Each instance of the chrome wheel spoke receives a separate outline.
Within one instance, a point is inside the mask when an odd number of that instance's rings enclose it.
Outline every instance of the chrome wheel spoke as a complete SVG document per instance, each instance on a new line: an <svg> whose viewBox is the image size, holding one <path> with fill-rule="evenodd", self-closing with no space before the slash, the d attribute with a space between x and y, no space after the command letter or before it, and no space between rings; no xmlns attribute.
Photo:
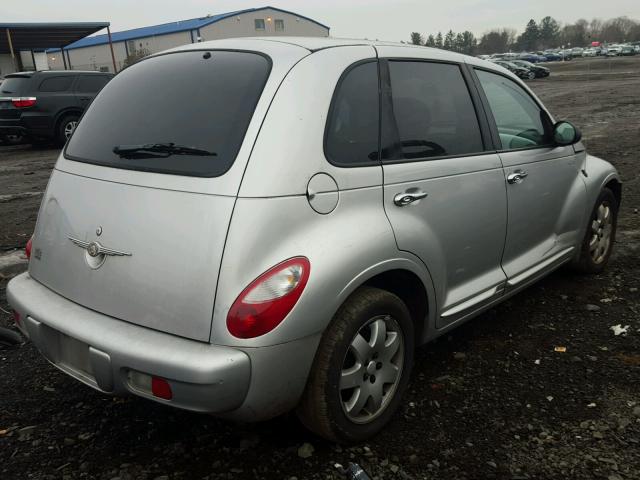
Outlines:
<svg viewBox="0 0 640 480"><path fill-rule="evenodd" d="M370 345L360 333L358 333L353 340L350 346L351 350L356 358L358 362L364 365L370 355L372 350Z"/></svg>
<svg viewBox="0 0 640 480"><path fill-rule="evenodd" d="M363 376L365 373L363 367L361 363L357 363L351 367L347 369L342 370L339 386L340 390L350 389L357 387L361 385L363 381Z"/></svg>
<svg viewBox="0 0 640 480"><path fill-rule="evenodd" d="M359 415L362 411L365 406L370 395L368 384L363 384L363 386L357 388L349 401L345 403L346 412L352 415Z"/></svg>
<svg viewBox="0 0 640 480"><path fill-rule="evenodd" d="M589 244L589 248L590 252L593 252L597 247L599 243L599 240L597 235L593 235L591 239Z"/></svg>
<svg viewBox="0 0 640 480"><path fill-rule="evenodd" d="M370 324L371 333L370 344L374 352L379 353L384 348L387 334L387 330L385 322L383 319L379 319Z"/></svg>
<svg viewBox="0 0 640 480"><path fill-rule="evenodd" d="M370 390L371 407L371 412L374 413L378 411L381 407L383 402L383 384L381 381L377 381L371 385Z"/></svg>
<svg viewBox="0 0 640 480"><path fill-rule="evenodd" d="M380 355L381 359L390 362L395 356L400 346L401 339L397 332L389 332L387 339L384 346L384 351Z"/></svg>
<svg viewBox="0 0 640 480"><path fill-rule="evenodd" d="M396 366L388 362L383 368L379 370L377 375L376 380L380 379L379 380L381 384L386 384L393 383L398 379L399 370Z"/></svg>

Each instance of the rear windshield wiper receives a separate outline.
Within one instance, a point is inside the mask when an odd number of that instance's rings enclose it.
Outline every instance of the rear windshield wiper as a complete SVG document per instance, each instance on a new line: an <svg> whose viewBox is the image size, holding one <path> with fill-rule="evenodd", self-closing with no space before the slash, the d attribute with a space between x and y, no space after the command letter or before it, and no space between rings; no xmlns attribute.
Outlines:
<svg viewBox="0 0 640 480"><path fill-rule="evenodd" d="M128 158L160 157L164 158L173 155L215 156L217 156L217 153L202 149L182 145L178 145L174 143L154 143L152 144L128 145L118 145L113 148L113 152L121 157Z"/></svg>

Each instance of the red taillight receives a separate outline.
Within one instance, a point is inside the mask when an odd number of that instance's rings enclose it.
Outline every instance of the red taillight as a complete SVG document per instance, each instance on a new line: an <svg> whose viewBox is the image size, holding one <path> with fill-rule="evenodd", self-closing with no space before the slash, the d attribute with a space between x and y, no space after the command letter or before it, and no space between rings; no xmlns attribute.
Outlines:
<svg viewBox="0 0 640 480"><path fill-rule="evenodd" d="M172 392L171 387L167 380L160 377L153 376L151 380L151 386L152 394L156 397L168 400L172 400Z"/></svg>
<svg viewBox="0 0 640 480"><path fill-rule="evenodd" d="M232 335L239 338L254 338L268 333L281 323L298 301L308 281L310 270L310 263L306 257L296 257L283 262L270 269L255 280L238 296L229 311L227 318L227 328Z"/></svg>
<svg viewBox="0 0 640 480"><path fill-rule="evenodd" d="M32 249L33 235L28 241L25 248L25 253L28 260L30 260Z"/></svg>
<svg viewBox="0 0 640 480"><path fill-rule="evenodd" d="M36 104L37 98L35 97L16 97L11 99L12 103L15 108L26 108L34 106Z"/></svg>

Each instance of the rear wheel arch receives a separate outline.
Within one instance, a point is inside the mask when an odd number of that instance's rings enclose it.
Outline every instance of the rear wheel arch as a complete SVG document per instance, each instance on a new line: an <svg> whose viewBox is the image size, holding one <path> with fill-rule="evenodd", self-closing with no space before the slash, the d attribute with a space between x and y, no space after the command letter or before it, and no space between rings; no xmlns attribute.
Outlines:
<svg viewBox="0 0 640 480"><path fill-rule="evenodd" d="M427 290L422 280L414 272L404 269L392 269L377 274L364 282L360 287L374 287L394 294L403 301L410 313L413 322L416 341L416 345L420 345L426 329L428 328L429 298Z"/></svg>

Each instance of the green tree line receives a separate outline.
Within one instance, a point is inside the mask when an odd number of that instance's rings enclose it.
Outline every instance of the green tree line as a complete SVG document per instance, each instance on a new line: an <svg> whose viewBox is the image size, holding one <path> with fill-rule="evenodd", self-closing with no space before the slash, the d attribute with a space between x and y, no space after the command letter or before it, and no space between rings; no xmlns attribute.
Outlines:
<svg viewBox="0 0 640 480"><path fill-rule="evenodd" d="M571 24L563 25L551 16L546 16L538 22L531 18L520 35L515 29L504 28L500 29L493 29L483 34L480 38L476 38L472 32L468 31L457 33L451 30L445 33L430 34L425 38L420 32L412 32L410 38L412 44L421 45L454 51L471 55L513 51L532 51L550 48L577 46L583 47L594 41L614 43L640 41L640 22L626 17L619 17L607 20L595 19L589 21L581 19Z"/></svg>

